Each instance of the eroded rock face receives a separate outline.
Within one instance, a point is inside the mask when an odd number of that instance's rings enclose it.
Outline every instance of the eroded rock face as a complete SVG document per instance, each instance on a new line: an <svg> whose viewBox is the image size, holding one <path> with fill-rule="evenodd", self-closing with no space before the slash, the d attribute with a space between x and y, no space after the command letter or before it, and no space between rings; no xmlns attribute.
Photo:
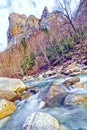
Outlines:
<svg viewBox="0 0 87 130"><path fill-rule="evenodd" d="M54 22L55 20L57 25L58 21L62 22L63 20L60 13L56 11L51 13L49 11L47 7L45 7L42 14L41 19L39 19L33 15L31 15L28 17L27 17L24 15L22 15L15 13L10 14L9 19L9 28L7 33L8 43L8 44L15 43L20 43L23 37L24 38L29 39L30 35L33 34L34 31L38 31L44 29L50 29L52 24L56 24Z"/></svg>
<svg viewBox="0 0 87 130"><path fill-rule="evenodd" d="M9 20L9 28L7 33L8 41L9 45L11 41L11 43L18 42L16 43L20 42L23 37L27 38L27 34L28 35L33 31L39 29L39 19L32 15L31 15L28 17L24 16L26 15L21 15L16 13L12 13L11 15L10 13Z"/></svg>
<svg viewBox="0 0 87 130"><path fill-rule="evenodd" d="M8 40L8 44L12 39L14 41L16 35L16 39L18 36L18 34L22 34L26 32L27 28L27 24L26 20L27 22L27 17L25 15L21 15L16 13L12 13L11 15L10 13L9 20L9 28L7 34ZM18 40L18 39L17 38L17 40Z"/></svg>

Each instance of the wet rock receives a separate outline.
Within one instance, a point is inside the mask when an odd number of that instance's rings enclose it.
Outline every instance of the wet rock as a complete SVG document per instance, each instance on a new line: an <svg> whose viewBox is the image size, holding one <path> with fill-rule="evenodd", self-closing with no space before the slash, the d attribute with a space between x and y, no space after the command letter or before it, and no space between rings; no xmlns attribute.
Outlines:
<svg viewBox="0 0 87 130"><path fill-rule="evenodd" d="M19 98L17 94L14 92L6 90L0 90L0 97L1 99L5 99L9 101L14 101L18 99Z"/></svg>
<svg viewBox="0 0 87 130"><path fill-rule="evenodd" d="M34 88L30 87L31 88L27 88L29 89L21 94L20 94L19 98L20 96L20 100L23 100L37 93L38 91L39 93L39 89L38 88Z"/></svg>
<svg viewBox="0 0 87 130"><path fill-rule="evenodd" d="M87 84L79 82L75 83L73 86L72 84L72 88L87 88Z"/></svg>
<svg viewBox="0 0 87 130"><path fill-rule="evenodd" d="M46 104L45 101L41 101L39 105L39 109L40 109L44 108Z"/></svg>
<svg viewBox="0 0 87 130"><path fill-rule="evenodd" d="M62 104L63 101L67 94L62 86L60 86L56 84L52 84L49 89L46 95L44 96L43 101L45 101L47 105L52 107L53 105L57 105Z"/></svg>
<svg viewBox="0 0 87 130"><path fill-rule="evenodd" d="M36 87L34 88L31 87L26 91L29 92L33 94L35 94L40 91L39 88Z"/></svg>
<svg viewBox="0 0 87 130"><path fill-rule="evenodd" d="M9 121L10 117L9 115L8 117L6 117L2 119L0 119L0 128L1 128Z"/></svg>
<svg viewBox="0 0 87 130"><path fill-rule="evenodd" d="M76 78L71 78L65 81L64 84L68 87L78 82L80 82L80 78L74 77Z"/></svg>
<svg viewBox="0 0 87 130"><path fill-rule="evenodd" d="M32 113L29 117L28 116L23 126L22 130L31 130L29 129L35 130L33 129L38 130L36 129L41 130L59 130L57 129L62 130L64 130L60 128L62 127L60 126L58 121L53 117L47 113L37 112L36 113Z"/></svg>
<svg viewBox="0 0 87 130"><path fill-rule="evenodd" d="M82 95L73 94L69 95L65 98L64 104L66 105L70 105L81 104L86 102L87 104L87 96L86 95Z"/></svg>
<svg viewBox="0 0 87 130"><path fill-rule="evenodd" d="M9 78L1 77L0 80L0 90L7 90L12 91L18 94L18 95L24 91L25 89L26 91L26 87L23 82L19 79L13 78Z"/></svg>
<svg viewBox="0 0 87 130"><path fill-rule="evenodd" d="M8 116L16 110L16 106L14 105L15 104L4 99L0 99L0 119L1 119Z"/></svg>
<svg viewBox="0 0 87 130"><path fill-rule="evenodd" d="M33 95L30 93L22 93L20 96L20 100L23 100Z"/></svg>

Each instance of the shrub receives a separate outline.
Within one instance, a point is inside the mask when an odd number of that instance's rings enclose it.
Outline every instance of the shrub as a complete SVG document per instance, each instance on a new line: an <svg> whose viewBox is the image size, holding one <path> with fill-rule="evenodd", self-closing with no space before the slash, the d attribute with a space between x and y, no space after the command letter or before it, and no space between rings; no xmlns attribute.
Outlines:
<svg viewBox="0 0 87 130"><path fill-rule="evenodd" d="M41 30L48 34L49 33L47 28L46 27Z"/></svg>
<svg viewBox="0 0 87 130"><path fill-rule="evenodd" d="M26 40L24 37L21 41L22 46L24 50L24 54L26 54L27 45Z"/></svg>
<svg viewBox="0 0 87 130"><path fill-rule="evenodd" d="M35 64L34 59L35 57L33 52L32 54L31 52L30 57L27 55L24 56L21 62L21 67L22 69L24 74L26 74L29 68L30 70L34 65Z"/></svg>

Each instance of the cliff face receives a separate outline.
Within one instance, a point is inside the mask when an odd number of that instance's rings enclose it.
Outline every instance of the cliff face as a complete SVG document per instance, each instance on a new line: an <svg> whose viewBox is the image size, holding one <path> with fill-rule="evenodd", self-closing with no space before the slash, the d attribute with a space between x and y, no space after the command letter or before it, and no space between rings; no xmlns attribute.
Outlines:
<svg viewBox="0 0 87 130"><path fill-rule="evenodd" d="M77 22L77 24L83 27L87 28L87 0L81 0L77 11L76 13L76 17L75 18Z"/></svg>
<svg viewBox="0 0 87 130"><path fill-rule="evenodd" d="M27 71L27 74L32 74L37 73L40 68L46 67L49 62L47 55L47 48L48 48L57 42L59 42L62 37L66 36L66 32L65 28L61 28L61 25L63 25L64 19L60 13L56 11L51 13L49 12L47 7L45 7L42 14L41 19L36 18L35 16L31 15L28 17L27 17L24 15L20 15L16 13L14 13L10 14L9 19L9 26L7 34L8 42L8 46L7 50L1 53L0 54L0 76L15 77L20 77L26 73Z"/></svg>
<svg viewBox="0 0 87 130"><path fill-rule="evenodd" d="M12 13L11 15L10 13L9 20L9 28L7 34L8 40L8 44L19 43L22 38L25 37L27 38L27 36L30 37L28 36L32 33L30 32L38 29L39 29L39 19L32 15L27 18L25 15L20 15L16 13Z"/></svg>
<svg viewBox="0 0 87 130"><path fill-rule="evenodd" d="M34 31L38 31L46 28L49 29L50 29L52 24L54 24L53 21L54 23L56 19L56 25L57 23L58 22L62 22L63 20L60 13L59 12L55 12L49 13L48 9L49 8L45 7L42 14L41 19L36 18L35 16L31 15L28 17L27 17L24 15L20 15L16 13L14 13L10 14L9 19L9 28L7 33L8 43L9 44L21 43L20 42L22 38L25 38L26 40L29 39L31 34L33 34ZM59 20L60 18L60 21Z"/></svg>
<svg viewBox="0 0 87 130"><path fill-rule="evenodd" d="M0 54L0 76L15 77L20 77L27 73L28 74L34 74L42 69L47 67L47 66L51 60L49 62L49 59L53 59L60 58L59 56L58 58L58 52L60 55L61 51L60 49L59 51L59 44L61 40L65 38L69 35L68 30L70 30L70 26L69 26L66 24L67 22L66 18L60 13L61 12L55 11L51 13L49 12L47 7L45 7L42 14L41 19L36 18L35 16L31 15L28 17L27 17L24 15L20 15L16 13L14 13L10 14L9 19L9 28L7 33L8 41L8 46L7 50L1 53ZM53 52L55 51L54 44L55 46L57 51L57 55Z"/></svg>

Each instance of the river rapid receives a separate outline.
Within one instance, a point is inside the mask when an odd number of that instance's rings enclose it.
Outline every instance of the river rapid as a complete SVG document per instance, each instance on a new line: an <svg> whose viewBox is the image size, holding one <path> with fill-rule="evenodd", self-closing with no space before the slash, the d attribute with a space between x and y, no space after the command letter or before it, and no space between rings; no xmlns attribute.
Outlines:
<svg viewBox="0 0 87 130"><path fill-rule="evenodd" d="M49 107L49 106L42 108L44 109L39 109L39 107L38 107L40 102L46 93L48 89L48 88L51 84L55 82L59 82L62 87L66 87L61 85L65 80L69 78L68 76L66 79L58 78L47 78L40 81L35 81L37 82L32 81L28 81L24 83L27 85L31 85L33 87L37 87L41 90L38 93L22 101L16 101L15 103L17 107L16 111L9 117L4 119L0 120L0 130L22 130L22 127L27 117L28 116L33 112L45 112L50 114L56 118L57 120L58 118L59 123L63 125L69 130L87 130L87 105L86 103L81 105L75 104L77 105L67 105L67 106L62 103L58 104L60 103L58 101L54 102L52 106ZM81 88L69 89L65 88L66 92L70 95L72 94L76 94L87 95L87 88ZM87 74L83 74L78 76L79 77L81 82L83 83L87 83Z"/></svg>

